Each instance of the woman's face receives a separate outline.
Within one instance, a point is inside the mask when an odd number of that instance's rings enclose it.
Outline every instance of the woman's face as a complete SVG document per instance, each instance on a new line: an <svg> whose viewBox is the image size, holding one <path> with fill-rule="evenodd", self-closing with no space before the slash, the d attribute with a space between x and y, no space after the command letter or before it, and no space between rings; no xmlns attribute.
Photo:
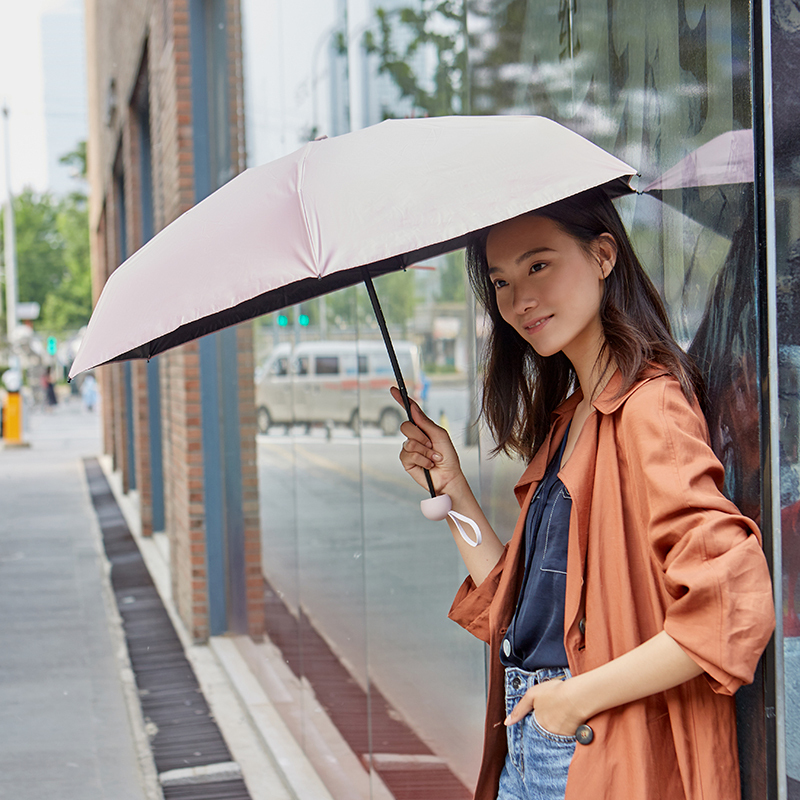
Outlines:
<svg viewBox="0 0 800 800"><path fill-rule="evenodd" d="M590 358L593 364L603 340L600 310L604 280L613 268L616 258L616 243L609 234L604 234L595 241L591 255L571 236L550 219L527 214L492 227L488 237L486 250L490 279L494 285L500 315L543 357L563 351L577 369L578 363Z"/></svg>

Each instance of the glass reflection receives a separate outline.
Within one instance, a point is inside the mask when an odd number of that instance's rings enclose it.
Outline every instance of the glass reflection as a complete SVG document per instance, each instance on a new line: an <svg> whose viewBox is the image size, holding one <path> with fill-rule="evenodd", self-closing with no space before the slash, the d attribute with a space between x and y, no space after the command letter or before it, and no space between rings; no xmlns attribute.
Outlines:
<svg viewBox="0 0 800 800"><path fill-rule="evenodd" d="M756 316L750 161L737 176L698 178L700 154L721 141L751 142L749 4L743 0L712 4L682 0L644 6L631 0L478 0L443 2L428 0L316 0L310 5L244 0L248 141L254 164L280 156L320 133L333 135L389 117L452 113L534 113L552 117L641 168L641 187L653 184L650 194L618 201L638 252L664 296L677 337L701 362L708 381L708 420L715 450L726 465L726 491L748 515L760 518ZM420 492L406 479L398 460L397 421L382 398L387 377L370 364L369 348L381 345L365 291L354 287L287 314L287 326L265 328L257 385L259 412L259 467L264 572L271 587L268 635L312 693L294 695L285 706L306 734L304 741L336 797L386 796L412 775L390 757L413 756L421 796L466 797L477 767L484 703L483 646L445 618L465 571L444 527L427 521L419 513ZM482 325L464 291L463 258L457 253L416 270L383 277L375 282L395 340L415 346L403 365L410 391L453 434L466 471L497 531L509 537L519 512L511 490L524 466L505 458L487 458L491 445L474 423ZM788 510L800 501L797 390L800 362L794 294L797 260L789 248L800 237L794 137L787 122L779 219L783 227L781 382L783 497ZM762 711L752 704L740 724L746 797L762 797L763 751ZM342 742L335 771L320 750L317 708L325 710ZM784 515L784 567L791 593L798 577L791 558L796 515ZM797 53L797 31L787 10L782 52ZM800 768L789 758L789 775L800 780ZM664 180L676 166L679 180L668 185Z"/></svg>
<svg viewBox="0 0 800 800"><path fill-rule="evenodd" d="M782 0L772 3L772 49L774 162L778 303L779 386L781 491L781 527L782 551L785 714L785 739L788 798L800 797L800 625L798 621L797 581L800 570L800 428L798 412L800 397L800 307L798 303L800 280L800 149L796 134L800 111L800 93L795 76L800 65L800 20L796 4Z"/></svg>

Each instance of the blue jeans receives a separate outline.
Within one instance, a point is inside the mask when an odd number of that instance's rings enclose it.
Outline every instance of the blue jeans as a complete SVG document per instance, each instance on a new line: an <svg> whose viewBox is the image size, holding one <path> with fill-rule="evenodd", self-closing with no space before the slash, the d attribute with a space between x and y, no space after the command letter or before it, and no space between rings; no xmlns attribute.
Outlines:
<svg viewBox="0 0 800 800"><path fill-rule="evenodd" d="M500 780L497 800L563 800L566 788L568 770L576 745L576 736L565 736L552 733L539 726L533 711L518 723L507 728L508 753ZM531 672L509 666L505 673L506 714L509 713L530 687L547 680L572 677L567 668L547 668Z"/></svg>

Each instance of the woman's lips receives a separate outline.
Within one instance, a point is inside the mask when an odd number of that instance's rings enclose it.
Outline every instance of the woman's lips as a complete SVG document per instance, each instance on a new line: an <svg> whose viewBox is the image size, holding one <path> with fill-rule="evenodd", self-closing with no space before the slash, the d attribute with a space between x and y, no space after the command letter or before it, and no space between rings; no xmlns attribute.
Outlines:
<svg viewBox="0 0 800 800"><path fill-rule="evenodd" d="M552 316L543 317L523 326L526 331L530 334L534 334L542 330L552 317Z"/></svg>

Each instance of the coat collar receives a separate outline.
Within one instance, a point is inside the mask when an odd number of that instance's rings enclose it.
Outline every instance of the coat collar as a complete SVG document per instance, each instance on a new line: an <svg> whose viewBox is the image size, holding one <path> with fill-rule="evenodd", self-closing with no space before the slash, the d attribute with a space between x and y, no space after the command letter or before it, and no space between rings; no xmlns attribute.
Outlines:
<svg viewBox="0 0 800 800"><path fill-rule="evenodd" d="M584 397L579 388L552 412L552 425L546 439L533 458L515 486L515 493L521 504L531 483L540 481L555 449L560 442L567 424L572 418L577 406ZM615 413L637 389L654 378L669 374L667 370L657 365L646 367L641 377L621 394L619 390L623 380L621 372L617 369L598 397L592 403L595 410L605 416Z"/></svg>

